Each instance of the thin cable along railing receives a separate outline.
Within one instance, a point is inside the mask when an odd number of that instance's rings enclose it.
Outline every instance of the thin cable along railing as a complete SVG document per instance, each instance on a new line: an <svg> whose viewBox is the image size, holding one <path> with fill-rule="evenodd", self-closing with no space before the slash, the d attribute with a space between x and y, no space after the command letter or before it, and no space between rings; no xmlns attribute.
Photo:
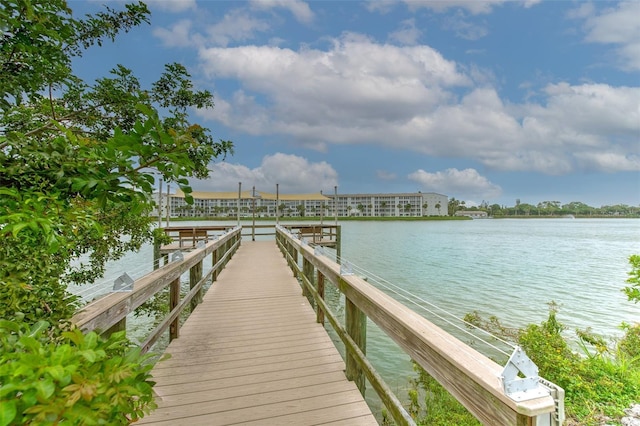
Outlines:
<svg viewBox="0 0 640 426"><path fill-rule="evenodd" d="M336 256L338 263L350 265L357 274L366 277L367 282L379 288L383 288L402 299L407 301L419 309L430 314L453 327L457 330L479 341L507 357L509 357L517 346L514 344L490 332L471 323L407 290L397 285L390 282L385 279L345 258ZM507 352L489 341L471 332L471 330L476 330L480 333L503 344L512 350ZM436 310L447 316L446 317L436 312ZM464 327L458 324L463 323ZM451 317L455 322L450 319Z"/></svg>
<svg viewBox="0 0 640 426"><path fill-rule="evenodd" d="M84 303L90 302L95 298L99 296L103 296L108 294L114 292L114 279L112 277L100 279L91 284L79 285L74 287L71 291L71 295L66 298L70 298L75 296L81 298ZM132 269L121 268L121 275L126 273L134 282L153 271L155 266L161 266L143 263ZM208 236L213 240L220 238L224 233ZM210 270L210 266L205 266L202 272L206 273Z"/></svg>
<svg viewBox="0 0 640 426"><path fill-rule="evenodd" d="M102 279L91 284L81 285L73 289L72 294L79 297L84 301L87 302L98 296L113 292L114 278L109 278L107 279ZM133 269L122 270L122 273L127 273L134 281L146 275L154 269L151 266L142 264Z"/></svg>
<svg viewBox="0 0 640 426"><path fill-rule="evenodd" d="M448 311L414 294L339 256L328 256L322 247L315 246L280 226L277 230L277 242L303 287L303 293L314 299L317 305L319 323L324 316L333 317L324 299L325 280L332 283L345 298L345 329L337 331L334 318L329 321L347 347L347 376L351 368L353 377L361 377L363 372L369 378L375 374L368 371L368 361L361 359L365 352L366 337L360 335L366 328L362 318L369 318L406 353L437 380L484 424L500 424L561 425L564 418L563 400L564 390L539 377L537 368L520 348L507 341L460 318ZM424 316L425 312L509 358L504 367L430 321ZM386 402L392 399L386 394L385 404L398 424L410 424L402 410L390 407ZM496 342L514 350L511 356L502 348L496 346ZM377 391L389 386L371 383ZM484 337L469 332L477 329Z"/></svg>

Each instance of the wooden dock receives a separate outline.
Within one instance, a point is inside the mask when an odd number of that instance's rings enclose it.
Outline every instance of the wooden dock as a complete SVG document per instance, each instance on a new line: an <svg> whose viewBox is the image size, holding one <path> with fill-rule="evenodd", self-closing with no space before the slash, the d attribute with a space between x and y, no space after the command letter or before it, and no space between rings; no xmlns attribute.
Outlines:
<svg viewBox="0 0 640 426"><path fill-rule="evenodd" d="M354 383L347 380L344 373L345 364L322 325L316 323L316 315L303 294L274 241L244 242L197 308L181 328L179 338L172 341L166 351L172 358L158 363L153 370L158 409L137 423L167 425L344 425L374 425L378 424Z"/></svg>

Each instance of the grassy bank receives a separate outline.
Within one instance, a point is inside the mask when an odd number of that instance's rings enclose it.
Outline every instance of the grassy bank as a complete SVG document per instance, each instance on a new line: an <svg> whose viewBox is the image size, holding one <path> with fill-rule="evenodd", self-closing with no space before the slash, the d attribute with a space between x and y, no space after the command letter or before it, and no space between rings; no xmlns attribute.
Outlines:
<svg viewBox="0 0 640 426"><path fill-rule="evenodd" d="M413 217L358 217L352 216L350 217L338 217L338 222L355 221L375 221L379 222L384 221L457 221L474 220L468 217L435 216ZM171 218L171 222L198 221L215 221L236 222L238 217L180 217L178 218ZM307 217L280 217L279 222L320 222L321 218L317 216L309 216ZM275 222L275 217L256 217L255 222ZM325 217L321 220L327 224L335 223L335 217ZM255 220L250 216L248 217L241 217L241 222L245 222Z"/></svg>

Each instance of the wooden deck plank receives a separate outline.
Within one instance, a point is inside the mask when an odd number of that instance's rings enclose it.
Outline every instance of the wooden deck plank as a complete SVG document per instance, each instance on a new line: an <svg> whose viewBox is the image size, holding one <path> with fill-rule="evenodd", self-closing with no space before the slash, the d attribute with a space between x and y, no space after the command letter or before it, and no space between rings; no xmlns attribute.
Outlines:
<svg viewBox="0 0 640 426"><path fill-rule="evenodd" d="M301 289L273 241L245 242L206 294L203 301L181 328L180 337L172 342L166 350L173 357L157 364L152 372L156 385L158 409L137 423L141 424L204 425L259 424L266 425L308 425L325 424L378 425L353 382L349 382L344 375L344 362L323 327L315 322L315 313L301 293Z"/></svg>

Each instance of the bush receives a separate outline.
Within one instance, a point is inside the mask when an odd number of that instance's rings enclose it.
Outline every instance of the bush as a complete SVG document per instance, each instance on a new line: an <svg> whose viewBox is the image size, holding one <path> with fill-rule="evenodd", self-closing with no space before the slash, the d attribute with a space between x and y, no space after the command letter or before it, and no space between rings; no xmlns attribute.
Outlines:
<svg viewBox="0 0 640 426"><path fill-rule="evenodd" d="M441 385L418 364L412 360L414 370L418 376L410 381L409 397L410 403L409 412L419 425L460 426L478 426L482 424L459 402Z"/></svg>
<svg viewBox="0 0 640 426"><path fill-rule="evenodd" d="M131 345L122 332L112 334L108 339L103 339L93 332L85 334L76 329L61 332L59 337L52 336L52 330L47 322L41 321L31 327L11 321L0 321L0 426L24 424L56 424L61 423L95 425L125 425L142 417L155 407L152 391L154 383L150 379L151 364L143 364L149 358L140 354L140 349Z"/></svg>
<svg viewBox="0 0 640 426"><path fill-rule="evenodd" d="M530 325L521 331L518 342L539 369L540 376L562 387L565 391L565 400L566 416L584 424L597 423L606 418L621 418L624 414L623 410L633 403L637 403L640 396L640 371L638 358L631 355L640 351L640 325L628 327L625 337L616 345L607 344L605 340L586 331L577 331L581 353L573 351L561 334L564 327L557 321L555 307L553 303L548 319L539 325Z"/></svg>

